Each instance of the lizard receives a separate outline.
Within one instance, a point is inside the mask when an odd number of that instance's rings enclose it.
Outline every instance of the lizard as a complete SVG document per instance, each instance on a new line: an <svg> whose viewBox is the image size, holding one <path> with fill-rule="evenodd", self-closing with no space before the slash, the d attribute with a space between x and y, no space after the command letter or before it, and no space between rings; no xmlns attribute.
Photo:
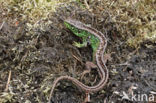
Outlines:
<svg viewBox="0 0 156 103"><path fill-rule="evenodd" d="M81 30L87 31L87 32L91 33L94 37L98 38L99 42L99 44L95 53L95 55L96 63L98 67L98 71L101 78L101 79L97 85L93 86L88 86L84 84L78 80L72 77L68 76L61 76L59 77L55 80L54 80L51 90L49 99L49 103L50 103L54 89L57 83L61 80L69 80L73 82L76 86L80 88L84 91L85 91L88 97L88 98L87 100L87 96L85 102L86 102L90 101L89 94L89 93L94 92L96 92L102 89L106 84L108 80L109 76L109 72L105 63L104 57L104 53L107 46L107 40L104 34L96 29L81 22L71 18L68 18L64 21L67 23Z"/></svg>

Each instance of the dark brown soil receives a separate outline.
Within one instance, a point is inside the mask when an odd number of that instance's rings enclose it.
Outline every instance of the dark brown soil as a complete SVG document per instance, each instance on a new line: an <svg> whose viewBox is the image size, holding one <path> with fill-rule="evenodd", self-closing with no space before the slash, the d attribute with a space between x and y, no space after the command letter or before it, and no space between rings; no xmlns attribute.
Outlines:
<svg viewBox="0 0 156 103"><path fill-rule="evenodd" d="M149 41L142 43L139 48L131 48L127 46L126 42L118 33L115 23L112 22L108 11L101 14L94 15L86 10L82 10L77 6L71 6L67 8L63 7L58 8L57 12L50 15L46 20L42 20L36 24L40 25L30 29L27 24L29 20L19 21L18 25L14 24L12 19L0 14L1 19L0 22L0 27L3 23L3 26L0 30L0 97L1 101L8 103L47 103L49 96L51 87L53 83L54 79L62 75L69 75L76 78L80 80L81 74L85 69L84 62L92 60L92 50L89 46L85 48L78 48L72 45L73 41L81 41L81 39L77 37L70 31L64 26L63 22L64 18L71 16L87 24L91 24L95 28L102 32L107 31L108 45L106 51L107 54L111 54L112 60L107 62L107 66L109 70L110 77L108 82L104 89L96 93L91 93L91 103L103 103L105 99L109 103L147 103L147 101L134 101L130 100L122 99L124 93L126 93L131 99L132 93L140 95L145 94L149 95L156 92L156 44ZM57 103L82 103L86 94L69 81L61 81L57 86L55 90L54 95L52 102ZM86 75L82 82L88 85L94 85L93 81L97 75L97 71L94 69L92 75ZM11 78L9 87L8 91L5 91L9 73L11 70ZM50 20L51 23L47 24Z"/></svg>

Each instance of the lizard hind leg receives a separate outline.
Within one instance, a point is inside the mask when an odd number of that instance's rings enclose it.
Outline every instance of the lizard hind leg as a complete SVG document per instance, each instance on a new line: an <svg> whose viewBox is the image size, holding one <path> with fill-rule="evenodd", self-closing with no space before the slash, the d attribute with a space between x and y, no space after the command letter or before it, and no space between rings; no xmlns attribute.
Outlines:
<svg viewBox="0 0 156 103"><path fill-rule="evenodd" d="M86 66L86 70L82 73L81 80L83 79L85 75L91 72L91 69L96 68L97 68L97 65L92 62L88 61L87 61L85 65ZM98 71L99 74L102 79L102 74Z"/></svg>
<svg viewBox="0 0 156 103"><path fill-rule="evenodd" d="M90 103L90 96L89 92L86 92L86 97L83 103Z"/></svg>
<svg viewBox="0 0 156 103"><path fill-rule="evenodd" d="M82 74L81 79L82 80L83 79L85 75L90 73L92 68L97 68L97 67L93 62L87 61L85 65L86 69Z"/></svg>

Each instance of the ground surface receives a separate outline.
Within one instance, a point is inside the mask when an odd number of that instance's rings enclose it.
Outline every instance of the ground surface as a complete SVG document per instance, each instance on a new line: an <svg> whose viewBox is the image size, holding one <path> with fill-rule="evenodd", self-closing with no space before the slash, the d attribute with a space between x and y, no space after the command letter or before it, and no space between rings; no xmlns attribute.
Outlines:
<svg viewBox="0 0 156 103"><path fill-rule="evenodd" d="M87 10L83 10L76 6L72 6L70 7L58 8L57 12L51 15L48 19L37 22L35 26L30 29L28 26L27 20L21 21L18 23L14 22L14 18L10 18L4 14L6 12L2 10L3 13L0 13L0 17L2 18L0 22L0 26L3 24L2 28L0 28L0 96L0 102L5 103L46 103L48 99L53 80L62 75L69 75L80 80L81 74L84 70L84 62L92 60L92 51L90 47L82 48L77 48L72 45L73 41L81 41L81 39L77 37L70 31L64 26L63 22L64 18L71 16L87 24L91 24L95 28L96 28L102 32L106 29L107 33L106 37L108 38L108 45L106 51L106 53L111 55L111 60L107 61L107 66L109 70L110 77L108 82L104 89L96 93L91 94L91 103L103 103L105 99L109 103L135 103L135 101L124 99L122 98L125 92L131 99L132 94L137 94L136 101L138 101L139 95L146 94L150 97L150 95L156 93L156 48L155 44L149 41L146 41L141 44L139 48L130 48L118 33L116 25L112 22L108 12L104 12L100 15L93 15L89 12ZM57 103L82 103L85 97L85 92L79 90L76 86L69 81L61 81L57 86L55 90L54 96L52 102ZM82 81L84 83L88 85L94 85L94 80L97 75L96 69L91 75L86 75ZM7 91L5 91L8 78L9 72L11 72L11 77L10 84ZM146 103L147 101L143 100L142 102L140 99L140 103ZM97 82L99 81L97 77Z"/></svg>

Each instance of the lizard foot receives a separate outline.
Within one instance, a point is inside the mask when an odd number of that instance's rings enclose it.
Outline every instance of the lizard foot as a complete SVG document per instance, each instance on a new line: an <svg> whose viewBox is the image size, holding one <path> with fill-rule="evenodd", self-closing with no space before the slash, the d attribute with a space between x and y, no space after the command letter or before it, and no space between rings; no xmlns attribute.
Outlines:
<svg viewBox="0 0 156 103"><path fill-rule="evenodd" d="M90 103L90 95L87 91L86 93L86 97L83 103Z"/></svg>
<svg viewBox="0 0 156 103"><path fill-rule="evenodd" d="M82 73L81 80L82 80L85 75L86 74L90 73L92 68L97 68L97 65L96 65L92 62L87 61L85 65L86 66L86 70Z"/></svg>

